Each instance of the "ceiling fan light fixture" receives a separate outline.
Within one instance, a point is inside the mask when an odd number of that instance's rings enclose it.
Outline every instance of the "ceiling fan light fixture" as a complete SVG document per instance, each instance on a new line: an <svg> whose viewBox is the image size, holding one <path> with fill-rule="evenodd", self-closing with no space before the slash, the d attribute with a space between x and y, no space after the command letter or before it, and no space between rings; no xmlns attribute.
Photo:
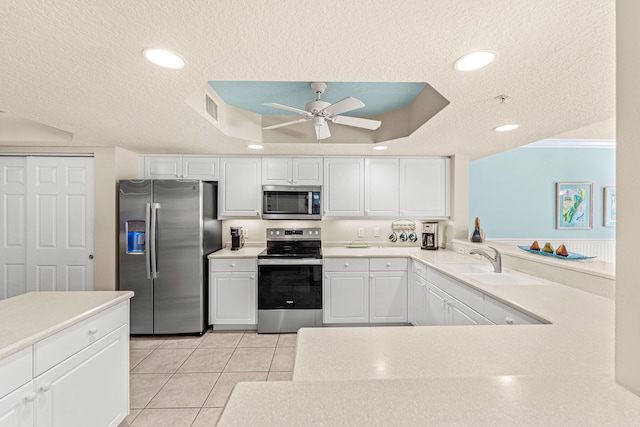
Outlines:
<svg viewBox="0 0 640 427"><path fill-rule="evenodd" d="M155 64L162 67L172 69L180 69L184 68L185 62L183 58L176 54L167 50L161 49L152 48L148 48L143 51L143 53L146 59Z"/></svg>
<svg viewBox="0 0 640 427"><path fill-rule="evenodd" d="M378 150L380 151L389 149L387 148L389 147L382 145L375 145L377 146L373 146L373 150Z"/></svg>
<svg viewBox="0 0 640 427"><path fill-rule="evenodd" d="M496 57L495 53L491 51L478 51L465 55L457 60L454 65L454 68L459 71L472 71L477 70L484 67L493 62Z"/></svg>
<svg viewBox="0 0 640 427"><path fill-rule="evenodd" d="M520 126L517 124L505 124L507 125L502 125L495 128L494 127L494 131L500 132L504 132L513 130L518 128Z"/></svg>
<svg viewBox="0 0 640 427"><path fill-rule="evenodd" d="M250 144L247 146L249 149L258 150L263 149L263 146L259 144Z"/></svg>

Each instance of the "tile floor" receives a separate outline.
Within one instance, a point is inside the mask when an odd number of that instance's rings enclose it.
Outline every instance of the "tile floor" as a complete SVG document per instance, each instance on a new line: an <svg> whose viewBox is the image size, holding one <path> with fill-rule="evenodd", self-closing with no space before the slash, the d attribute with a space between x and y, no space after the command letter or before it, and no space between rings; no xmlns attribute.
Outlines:
<svg viewBox="0 0 640 427"><path fill-rule="evenodd" d="M185 336L167 337L132 337L130 343L130 414L119 427L170 426L194 427L215 425L235 384L241 381L290 381L295 358L296 334L258 334L254 331L209 331L200 337Z"/></svg>

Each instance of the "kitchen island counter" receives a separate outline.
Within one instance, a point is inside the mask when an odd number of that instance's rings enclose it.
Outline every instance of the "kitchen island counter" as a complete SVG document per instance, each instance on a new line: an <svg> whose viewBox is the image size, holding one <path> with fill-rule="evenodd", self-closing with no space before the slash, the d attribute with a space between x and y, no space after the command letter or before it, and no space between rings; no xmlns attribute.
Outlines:
<svg viewBox="0 0 640 427"><path fill-rule="evenodd" d="M31 292L0 301L0 360L79 322L133 297L133 292L127 291L79 291L77 292Z"/></svg>

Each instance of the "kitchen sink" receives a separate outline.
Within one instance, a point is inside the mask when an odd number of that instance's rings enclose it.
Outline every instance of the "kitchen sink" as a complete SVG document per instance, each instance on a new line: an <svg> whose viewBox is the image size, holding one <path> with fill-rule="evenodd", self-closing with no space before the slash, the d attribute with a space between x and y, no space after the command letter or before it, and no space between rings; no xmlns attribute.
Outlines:
<svg viewBox="0 0 640 427"><path fill-rule="evenodd" d="M449 263L445 264L442 264L442 266L447 268L458 273L464 274L485 273L490 273L494 272L493 266L489 264L479 263Z"/></svg>
<svg viewBox="0 0 640 427"><path fill-rule="evenodd" d="M465 276L487 285L503 285L507 286L518 285L544 285L545 283L532 277L519 274L507 273L496 273L491 272L487 273L477 273L465 274Z"/></svg>

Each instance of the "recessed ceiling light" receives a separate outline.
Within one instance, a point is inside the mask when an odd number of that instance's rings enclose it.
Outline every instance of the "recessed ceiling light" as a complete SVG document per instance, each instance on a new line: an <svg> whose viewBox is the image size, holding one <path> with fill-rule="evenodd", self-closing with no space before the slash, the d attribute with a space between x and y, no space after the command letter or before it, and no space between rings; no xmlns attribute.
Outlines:
<svg viewBox="0 0 640 427"><path fill-rule="evenodd" d="M263 146L259 144L251 144L247 146L250 149L258 150L263 148Z"/></svg>
<svg viewBox="0 0 640 427"><path fill-rule="evenodd" d="M179 56L169 51L162 49L148 48L143 51L144 56L151 62L155 64L165 68L176 69L181 69L185 66L185 61Z"/></svg>
<svg viewBox="0 0 640 427"><path fill-rule="evenodd" d="M494 52L488 51L480 51L471 53L464 56L457 60L454 65L454 68L459 71L471 71L479 69L485 67L495 59L496 55Z"/></svg>
<svg viewBox="0 0 640 427"><path fill-rule="evenodd" d="M509 124L505 125L499 126L493 129L496 131L501 132L513 130L519 127L519 125L515 124Z"/></svg>
<svg viewBox="0 0 640 427"><path fill-rule="evenodd" d="M373 147L374 150L387 150L388 148L387 146L379 145Z"/></svg>

